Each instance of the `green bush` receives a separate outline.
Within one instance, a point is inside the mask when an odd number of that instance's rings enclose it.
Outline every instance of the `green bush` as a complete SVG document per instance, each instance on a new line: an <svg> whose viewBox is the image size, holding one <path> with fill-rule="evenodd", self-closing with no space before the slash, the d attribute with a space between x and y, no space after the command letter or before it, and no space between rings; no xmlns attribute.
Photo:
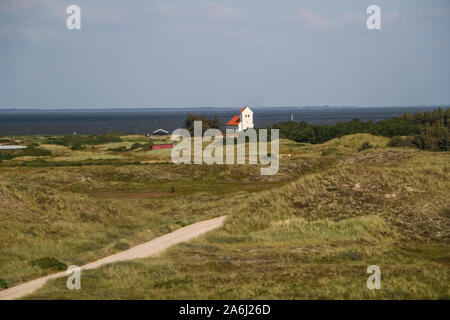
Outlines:
<svg viewBox="0 0 450 320"><path fill-rule="evenodd" d="M427 123L423 132L419 135L415 137L414 143L420 148L425 150L434 151L450 151L450 133L448 123L445 119L441 119L432 124Z"/></svg>
<svg viewBox="0 0 450 320"><path fill-rule="evenodd" d="M81 161L46 161L42 159L36 159L29 161L23 161L15 163L2 163L0 158L0 163L2 167L39 167L43 168L52 167L82 167L86 166L109 165L114 166L135 165L139 165L142 163L139 161L125 161L118 159L89 159ZM165 162L165 164L173 164L170 162ZM159 162L158 165L163 163Z"/></svg>
<svg viewBox="0 0 450 320"><path fill-rule="evenodd" d="M39 147L39 144L34 142L27 144L27 147L30 148L35 148Z"/></svg>
<svg viewBox="0 0 450 320"><path fill-rule="evenodd" d="M391 138L387 145L389 147L411 147L415 148L417 146L413 143L414 139L415 138L411 137L406 137L404 138L400 136L393 136L395 137Z"/></svg>
<svg viewBox="0 0 450 320"><path fill-rule="evenodd" d="M404 137L395 136L389 141L388 146L393 147L416 147L423 150L432 151L450 151L450 133L448 129L448 123L445 118L441 118L443 119L437 120L433 123L426 122L424 129L420 134L403 138Z"/></svg>
<svg viewBox="0 0 450 320"><path fill-rule="evenodd" d="M42 149L31 147L30 148L24 149L22 149L23 155L24 156L51 156L52 154L50 150Z"/></svg>
<svg viewBox="0 0 450 320"><path fill-rule="evenodd" d="M438 140L424 138L422 142L418 142L427 150L450 150L450 140L448 130L448 120L450 116L450 108L439 108L429 112L418 112L414 114L405 114L401 116L379 121L375 123L371 121L366 122L356 119L346 122L338 123L334 125L315 125L309 124L304 121L298 122L291 121L278 123L273 126L274 129L280 129L280 138L287 138L299 142L305 142L315 144L320 144L335 138L339 138L345 135L360 133L367 133L375 135L388 137L401 136L414 136L419 135L432 136Z"/></svg>
<svg viewBox="0 0 450 320"><path fill-rule="evenodd" d="M107 151L118 152L123 152L127 151L127 148L124 146L119 146L121 147L112 148L108 148Z"/></svg>
<svg viewBox="0 0 450 320"><path fill-rule="evenodd" d="M178 220L175 222L178 226L179 225L182 227L184 227L188 225L188 223L184 220Z"/></svg>
<svg viewBox="0 0 450 320"><path fill-rule="evenodd" d="M115 249L123 251L123 250L127 250L131 247L130 246L128 243L124 242L119 242L117 243L116 243L114 247Z"/></svg>
<svg viewBox="0 0 450 320"><path fill-rule="evenodd" d="M0 288L6 289L8 288L8 284L6 280L1 278L0 279Z"/></svg>
<svg viewBox="0 0 450 320"><path fill-rule="evenodd" d="M152 150L152 147L154 143L152 140L148 143L146 145L145 143L142 147L142 149L145 153L145 151L149 151Z"/></svg>
<svg viewBox="0 0 450 320"><path fill-rule="evenodd" d="M190 131L191 135L195 134L194 133L194 122L197 121L202 121L202 133L211 128L220 129L221 125L221 123L216 115L213 119L211 119L199 114L195 114L189 113L185 121L185 128Z"/></svg>
<svg viewBox="0 0 450 320"><path fill-rule="evenodd" d="M245 143L246 144L250 143L250 137L246 135L244 141L240 140L243 138L239 139L239 135L242 134L243 136L243 133L239 133L237 137L227 136L229 137L224 136L222 141L224 146L227 145L227 138L229 141L230 139L232 144L237 145L241 143ZM268 133L267 138L267 142L271 143L271 137ZM256 141L254 142L259 142L259 134L256 135Z"/></svg>
<svg viewBox="0 0 450 320"><path fill-rule="evenodd" d="M78 150L83 150L84 148L84 147L81 143L77 142L76 142L72 145L71 150L75 151Z"/></svg>
<svg viewBox="0 0 450 320"><path fill-rule="evenodd" d="M48 138L43 141L44 144L51 144L67 146L71 146L75 144L84 145L94 145L110 143L119 142L123 142L119 135L111 133L108 134L84 136L80 135L68 135L64 136L52 137Z"/></svg>
<svg viewBox="0 0 450 320"><path fill-rule="evenodd" d="M30 265L35 266L37 266L44 270L51 270L60 271L65 270L67 269L67 265L53 257L45 257L43 258L38 259L30 261Z"/></svg>
<svg viewBox="0 0 450 320"><path fill-rule="evenodd" d="M134 150L142 147L142 144L140 143L134 143L130 148L130 150Z"/></svg>
<svg viewBox="0 0 450 320"><path fill-rule="evenodd" d="M333 154L338 150L335 148L328 148L324 150L323 150L321 154L322 156L326 156L332 154Z"/></svg>
<svg viewBox="0 0 450 320"><path fill-rule="evenodd" d="M365 141L358 149L358 152L372 148L374 147L370 144L370 142L369 141Z"/></svg>
<svg viewBox="0 0 450 320"><path fill-rule="evenodd" d="M25 149L9 150L1 150L0 153L0 160L10 160L18 157L29 156L50 156L52 155L51 151L48 150L31 147Z"/></svg>

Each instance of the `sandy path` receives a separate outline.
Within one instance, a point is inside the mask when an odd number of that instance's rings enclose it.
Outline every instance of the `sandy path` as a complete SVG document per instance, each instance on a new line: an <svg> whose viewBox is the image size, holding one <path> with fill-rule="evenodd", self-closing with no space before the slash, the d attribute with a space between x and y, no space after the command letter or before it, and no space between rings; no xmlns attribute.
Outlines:
<svg viewBox="0 0 450 320"><path fill-rule="evenodd" d="M187 241L209 231L219 228L223 223L226 217L221 217L198 222L188 226L179 229L173 232L157 238L150 241L134 247L128 250L112 255L91 263L85 265L80 268L86 270L97 268L104 265L117 262L148 257L161 252L175 244ZM5 290L0 291L0 300L8 300L20 298L31 293L40 288L49 280L68 276L65 271L54 274L33 280Z"/></svg>

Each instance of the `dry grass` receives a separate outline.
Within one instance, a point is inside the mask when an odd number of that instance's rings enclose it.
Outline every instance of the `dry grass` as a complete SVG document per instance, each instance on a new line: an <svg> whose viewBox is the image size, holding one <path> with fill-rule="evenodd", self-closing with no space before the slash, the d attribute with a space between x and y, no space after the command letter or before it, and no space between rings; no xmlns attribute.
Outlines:
<svg viewBox="0 0 450 320"><path fill-rule="evenodd" d="M183 224L225 214L229 217L224 227L190 242L175 246L159 257L112 265L82 273L82 291L70 291L65 288L65 279L52 281L29 298L122 299L126 298L149 299L271 299L449 299L450 237L450 154L385 148L382 139L366 135L355 135L335 140L321 146L297 144L289 141L281 141L280 150L282 162L279 175L261 178L258 166L184 166L162 165L142 166L61 168L55 169L3 168L0 198L7 206L0 210L3 223L1 236L7 245L0 250L0 278L16 279L16 283L36 276L42 271L28 265L29 260L53 255L67 264L90 261L113 252L116 242L126 242L133 245L174 229ZM365 286L367 265L378 264L382 272L382 290L370 291ZM379 147L360 152L356 151L365 140ZM173 184L176 189L173 195L169 190ZM145 198L156 193L162 196ZM337 150L323 153L331 147ZM283 156L292 153L291 159Z"/></svg>

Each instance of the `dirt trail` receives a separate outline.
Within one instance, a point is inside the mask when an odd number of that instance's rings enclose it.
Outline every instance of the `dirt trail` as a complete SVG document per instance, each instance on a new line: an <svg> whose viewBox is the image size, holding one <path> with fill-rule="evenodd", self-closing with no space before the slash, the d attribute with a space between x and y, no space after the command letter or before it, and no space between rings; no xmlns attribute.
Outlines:
<svg viewBox="0 0 450 320"><path fill-rule="evenodd" d="M226 216L198 222L175 231L142 244L125 251L112 255L85 265L80 268L84 270L94 269L107 264L123 261L148 257L161 252L173 245L190 240L202 234L220 227L225 220ZM20 298L29 294L42 287L49 280L68 276L65 271L33 280L5 290L0 291L0 300L10 300Z"/></svg>

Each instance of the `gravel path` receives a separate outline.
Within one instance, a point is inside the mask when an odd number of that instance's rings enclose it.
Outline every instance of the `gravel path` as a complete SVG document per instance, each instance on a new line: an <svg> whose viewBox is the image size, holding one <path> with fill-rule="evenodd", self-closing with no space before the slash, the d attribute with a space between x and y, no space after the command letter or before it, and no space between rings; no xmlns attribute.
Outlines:
<svg viewBox="0 0 450 320"><path fill-rule="evenodd" d="M212 230L219 228L224 223L226 216L222 217L201 221L179 229L173 232L157 238L127 250L101 259L85 265L80 268L84 270L94 269L107 264L134 259L146 258L161 252L173 245L190 240ZM65 271L54 274L33 280L5 290L0 291L0 300L10 300L23 297L42 287L49 280L68 276Z"/></svg>

